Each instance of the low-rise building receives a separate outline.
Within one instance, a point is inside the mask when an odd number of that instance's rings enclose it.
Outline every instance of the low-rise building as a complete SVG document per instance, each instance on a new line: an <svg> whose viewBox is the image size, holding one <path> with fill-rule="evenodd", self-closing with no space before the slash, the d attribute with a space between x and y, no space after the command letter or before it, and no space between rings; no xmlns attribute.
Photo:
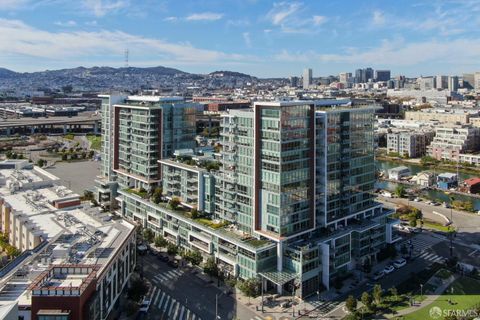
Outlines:
<svg viewBox="0 0 480 320"><path fill-rule="evenodd" d="M435 136L431 144L427 148L428 155L438 160L460 161L460 154L475 152L479 149L480 141L480 128L474 127L470 125L462 125L460 126L438 127L435 131Z"/></svg>
<svg viewBox="0 0 480 320"><path fill-rule="evenodd" d="M393 168L389 170L388 169L389 179L395 180L399 180L404 177L407 177L411 175L411 172L409 168L404 166L401 166Z"/></svg>
<svg viewBox="0 0 480 320"><path fill-rule="evenodd" d="M59 179L39 168L33 167L26 162L25 166L15 165L16 169L0 169L0 208L1 230L3 234L8 234L9 243L21 251L21 254L0 271L0 309L13 303L17 304L18 318L35 320L48 319L106 319L118 303L120 296L132 273L136 263L135 253L136 237L135 226L127 221L112 219L111 215L98 209L84 206L78 200L78 195L58 185Z"/></svg>
<svg viewBox="0 0 480 320"><path fill-rule="evenodd" d="M480 178L476 177L474 178L467 179L463 181L461 186L460 189L463 192L471 193L472 194L476 194L480 193Z"/></svg>
<svg viewBox="0 0 480 320"><path fill-rule="evenodd" d="M425 187L429 187L434 185L435 183L435 174L432 172L427 171L423 171L423 172L418 173L414 178L415 183L421 186Z"/></svg>
<svg viewBox="0 0 480 320"><path fill-rule="evenodd" d="M452 173L442 173L437 176L437 187L441 189L448 190L452 188L456 188L458 185L458 178L456 174Z"/></svg>
<svg viewBox="0 0 480 320"><path fill-rule="evenodd" d="M416 158L425 155L426 151L426 147L429 145L433 138L433 132L407 132L402 132L389 133L387 136L387 153L397 153L401 156L406 156L410 158Z"/></svg>

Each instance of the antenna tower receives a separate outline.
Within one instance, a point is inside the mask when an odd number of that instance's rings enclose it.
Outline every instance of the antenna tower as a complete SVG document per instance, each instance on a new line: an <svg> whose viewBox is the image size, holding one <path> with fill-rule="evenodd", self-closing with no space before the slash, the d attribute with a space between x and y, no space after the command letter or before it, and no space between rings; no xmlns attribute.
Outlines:
<svg viewBox="0 0 480 320"><path fill-rule="evenodd" d="M129 51L127 48L124 52L124 61L125 65L124 65L127 69L129 66Z"/></svg>

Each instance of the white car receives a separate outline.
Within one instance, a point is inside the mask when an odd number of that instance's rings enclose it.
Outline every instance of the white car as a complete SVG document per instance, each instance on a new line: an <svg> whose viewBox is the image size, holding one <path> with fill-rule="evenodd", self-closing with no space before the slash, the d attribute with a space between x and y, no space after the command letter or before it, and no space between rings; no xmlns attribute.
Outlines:
<svg viewBox="0 0 480 320"><path fill-rule="evenodd" d="M144 313L148 312L150 305L151 301L149 299L145 298L144 298L140 306L140 307L139 311L142 312L146 312Z"/></svg>
<svg viewBox="0 0 480 320"><path fill-rule="evenodd" d="M379 270L381 271L376 271L378 272L374 273L373 278L373 280L378 280L382 278L385 274L383 270Z"/></svg>
<svg viewBox="0 0 480 320"><path fill-rule="evenodd" d="M393 265L389 265L385 266L385 267L383 271L385 274L389 274L395 270L395 269Z"/></svg>
<svg viewBox="0 0 480 320"><path fill-rule="evenodd" d="M406 265L406 260L402 258L400 259L398 259L393 262L393 266L398 269Z"/></svg>

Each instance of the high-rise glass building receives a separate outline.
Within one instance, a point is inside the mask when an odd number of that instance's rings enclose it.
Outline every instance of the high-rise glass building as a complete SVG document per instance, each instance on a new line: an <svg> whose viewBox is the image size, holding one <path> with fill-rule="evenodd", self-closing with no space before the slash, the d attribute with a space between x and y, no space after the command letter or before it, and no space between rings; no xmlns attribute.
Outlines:
<svg viewBox="0 0 480 320"><path fill-rule="evenodd" d="M383 208L373 194L375 178L374 157L374 134L373 127L375 106L346 100L256 102L251 109L231 110L221 118L219 169L208 172L185 163L179 158L160 162L164 174L172 174L162 183L163 191L167 198L177 196L182 204L181 208L172 208L166 203L155 204L143 194L120 188L119 193L120 206L117 212L126 218L137 222L185 249L199 251L206 257L213 256L223 273L241 278L262 277L268 286L275 286L279 292L296 288L295 294L303 298L329 287L334 278L343 277L353 270L362 270L365 265L374 263L378 252L387 244L398 240L391 228L397 221L387 218L392 212ZM129 172L128 177L137 181L127 186L138 189L145 177L137 177L137 173ZM200 210L201 219L189 212L192 208ZM150 163L158 159L156 149L150 156ZM154 108L149 110L152 120L156 117ZM136 154L135 146L131 145L129 154ZM130 167L136 165L135 160L130 156Z"/></svg>
<svg viewBox="0 0 480 320"><path fill-rule="evenodd" d="M307 89L311 86L313 81L312 80L312 70L311 68L307 68L305 69L304 69L302 78L303 84L303 89Z"/></svg>

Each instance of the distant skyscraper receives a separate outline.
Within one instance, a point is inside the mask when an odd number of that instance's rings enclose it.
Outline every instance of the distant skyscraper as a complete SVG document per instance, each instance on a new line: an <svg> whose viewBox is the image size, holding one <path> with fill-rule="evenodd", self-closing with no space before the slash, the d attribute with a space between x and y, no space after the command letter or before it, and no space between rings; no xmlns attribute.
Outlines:
<svg viewBox="0 0 480 320"><path fill-rule="evenodd" d="M375 70L375 80L378 81L389 81L391 77L391 73L390 70Z"/></svg>
<svg viewBox="0 0 480 320"><path fill-rule="evenodd" d="M355 83L362 83L366 82L365 79L365 70L363 69L356 69L355 72Z"/></svg>
<svg viewBox="0 0 480 320"><path fill-rule="evenodd" d="M352 74L353 73L344 72L339 74L339 82L347 84L347 83L351 82Z"/></svg>
<svg viewBox="0 0 480 320"><path fill-rule="evenodd" d="M447 89L449 83L448 78L447 76L437 75L436 78L436 84L435 88L438 89Z"/></svg>
<svg viewBox="0 0 480 320"><path fill-rule="evenodd" d="M365 77L365 81L363 82L367 82L371 79L373 82L374 76L374 70L372 68L368 67L369 68L364 69Z"/></svg>
<svg viewBox="0 0 480 320"><path fill-rule="evenodd" d="M480 72L475 72L474 77L474 89L478 92L480 92Z"/></svg>
<svg viewBox="0 0 480 320"><path fill-rule="evenodd" d="M435 77L421 77L417 79L417 83L419 84L420 90L431 90L435 88Z"/></svg>
<svg viewBox="0 0 480 320"><path fill-rule="evenodd" d="M457 76L449 76L448 79L448 90L452 92L456 92L458 89L459 85L459 81Z"/></svg>
<svg viewBox="0 0 480 320"><path fill-rule="evenodd" d="M305 68L303 72L303 87L304 89L308 89L312 84L312 69L310 68Z"/></svg>
<svg viewBox="0 0 480 320"><path fill-rule="evenodd" d="M296 76L291 76L289 80L290 80L290 87L294 87L292 88L298 87L298 82L299 78Z"/></svg>

